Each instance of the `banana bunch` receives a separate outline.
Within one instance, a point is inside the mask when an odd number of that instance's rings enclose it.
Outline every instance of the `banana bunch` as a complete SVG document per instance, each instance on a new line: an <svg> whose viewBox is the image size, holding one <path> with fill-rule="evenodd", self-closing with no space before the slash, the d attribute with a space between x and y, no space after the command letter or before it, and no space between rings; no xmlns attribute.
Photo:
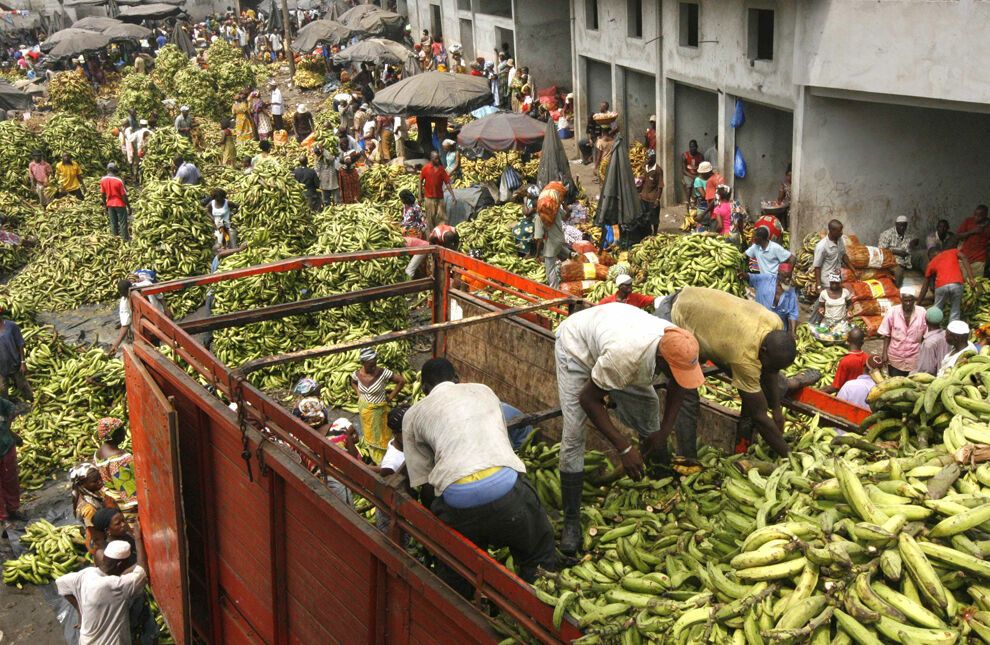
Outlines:
<svg viewBox="0 0 990 645"><path fill-rule="evenodd" d="M744 295L744 288L738 279L737 272L743 265L743 256L735 246L725 238L716 234L702 233L689 235L662 234L648 238L631 249L630 256L633 265L638 267L638 277L636 281L642 293L656 296L669 294L677 289L689 286L714 288L739 296Z"/></svg>
<svg viewBox="0 0 990 645"><path fill-rule="evenodd" d="M488 207L480 211L475 218L461 222L456 227L460 237L460 248L465 251L470 250L480 250L485 258L500 255L512 255L516 253L516 247L512 229L522 217L521 205L510 203L504 205Z"/></svg>
<svg viewBox="0 0 990 645"><path fill-rule="evenodd" d="M360 199L382 205L398 222L401 218L402 204L398 196L400 191L409 190L415 195L418 191L419 180L417 175L406 171L402 166L389 164L377 164L369 168L360 175L361 195Z"/></svg>
<svg viewBox="0 0 990 645"><path fill-rule="evenodd" d="M156 53L154 70L151 75L156 85L163 91L166 96L174 97L176 92L176 76L180 70L191 65L189 57L173 44L167 44Z"/></svg>
<svg viewBox="0 0 990 645"><path fill-rule="evenodd" d="M118 125L126 121L129 116L129 111L133 109L138 119L146 119L151 120L162 112L161 102L164 98L164 94L151 75L131 72L125 75L120 82L117 99L117 107L111 119L111 124Z"/></svg>
<svg viewBox="0 0 990 645"><path fill-rule="evenodd" d="M866 440L898 439L903 443L909 438L917 438L924 443L944 440L950 448L957 448L966 443L958 432L971 427L984 427L990 420L990 405L987 400L990 389L990 348L984 348L980 353L964 357L956 367L946 374L937 378L922 373L904 377L893 377L878 383L871 391L867 400L873 413L860 424Z"/></svg>
<svg viewBox="0 0 990 645"><path fill-rule="evenodd" d="M533 258L523 258L514 253L510 254L499 253L487 258L487 262L493 265L522 276L535 282L546 283L546 276L545 269L542 262Z"/></svg>
<svg viewBox="0 0 990 645"><path fill-rule="evenodd" d="M3 190L22 195L29 195L30 191L25 179L25 175L33 150L45 148L44 143L18 120L5 120L0 123L0 186Z"/></svg>
<svg viewBox="0 0 990 645"><path fill-rule="evenodd" d="M806 291L809 286L813 284L814 280L813 262L814 248L821 238L818 232L812 232L803 239L801 248L796 254L796 263L793 272L793 281L796 287L802 292Z"/></svg>
<svg viewBox="0 0 990 645"><path fill-rule="evenodd" d="M269 159L258 163L250 175L240 175L228 191L228 198L240 206L232 221L242 241L253 247L284 246L289 250L289 257L300 254L311 242L314 235L313 221L301 187L286 167L276 159Z"/></svg>
<svg viewBox="0 0 990 645"><path fill-rule="evenodd" d="M81 71L73 70L55 74L49 83L48 91L49 101L54 111L67 113L93 119L99 116L94 88Z"/></svg>
<svg viewBox="0 0 990 645"><path fill-rule="evenodd" d="M978 291L968 284L965 285L962 306L964 318L970 322L973 326L981 326L990 324L990 279L978 277L975 280L980 289Z"/></svg>
<svg viewBox="0 0 990 645"><path fill-rule="evenodd" d="M524 168L521 154L515 150L507 152L497 152L493 156L482 159L469 159L462 156L461 163L461 177L454 183L455 187L468 187L476 184L493 183L498 183L504 170L511 165L524 176L535 176L535 170L528 167ZM533 174L528 174L531 169ZM538 167L538 159L535 166Z"/></svg>
<svg viewBox="0 0 990 645"><path fill-rule="evenodd" d="M205 56L208 64L207 71L217 91L217 97L220 104L229 106L233 101L235 95L246 88L255 86L259 84L258 66L254 65L244 58L243 54L239 48L222 39L217 39L205 50Z"/></svg>
<svg viewBox="0 0 990 645"><path fill-rule="evenodd" d="M640 141L635 141L629 148L629 157L632 170L634 177L639 177L645 174L647 147Z"/></svg>
<svg viewBox="0 0 990 645"><path fill-rule="evenodd" d="M296 71L293 77L293 81L296 86L304 90L322 87L325 82L326 76L326 64L320 56L308 55L302 57L298 62L296 66Z"/></svg>
<svg viewBox="0 0 990 645"><path fill-rule="evenodd" d="M69 153L81 166L85 177L101 177L107 164L112 161L122 163L123 159L117 139L98 130L95 122L75 114L57 113L46 123L41 136L44 146L48 150L50 162L54 166L64 153Z"/></svg>
<svg viewBox="0 0 990 645"><path fill-rule="evenodd" d="M20 541L31 549L19 558L4 562L2 578L4 583L22 589L24 584L44 585L63 575L81 568L86 562L86 548L81 526L77 524L58 527L43 519L28 525Z"/></svg>
<svg viewBox="0 0 990 645"><path fill-rule="evenodd" d="M200 162L198 154L190 140L182 136L171 125L153 130L145 145L141 165L144 177L152 179L164 180L172 178L175 174L174 158L181 154L185 160L192 162L198 167Z"/></svg>
<svg viewBox="0 0 990 645"><path fill-rule="evenodd" d="M192 64L188 64L176 73L174 79L174 92L166 94L170 98L174 98L178 104L190 106L190 115L199 118L218 119L230 113L230 101L225 103L220 95L210 72Z"/></svg>
<svg viewBox="0 0 990 645"><path fill-rule="evenodd" d="M818 385L827 385L835 371L839 361L846 353L846 348L836 345L825 345L812 336L807 325L802 324L798 326L796 333L797 355L794 362L787 371L787 375L793 375L810 368L819 370L822 375Z"/></svg>

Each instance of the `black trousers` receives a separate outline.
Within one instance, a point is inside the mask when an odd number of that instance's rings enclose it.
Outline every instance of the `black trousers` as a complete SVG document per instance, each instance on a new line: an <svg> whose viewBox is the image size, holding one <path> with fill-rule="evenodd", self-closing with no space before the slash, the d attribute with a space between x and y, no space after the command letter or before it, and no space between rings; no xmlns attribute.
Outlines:
<svg viewBox="0 0 990 645"><path fill-rule="evenodd" d="M436 498L431 505L431 510L442 521L482 549L509 547L517 573L524 580L531 583L535 580L537 568L541 566L547 570L555 570L554 531L532 485L520 474L513 488L498 500L474 508L456 509L446 504L441 496ZM444 564L437 563L437 573L443 580L464 597L471 597L473 590L472 585Z"/></svg>

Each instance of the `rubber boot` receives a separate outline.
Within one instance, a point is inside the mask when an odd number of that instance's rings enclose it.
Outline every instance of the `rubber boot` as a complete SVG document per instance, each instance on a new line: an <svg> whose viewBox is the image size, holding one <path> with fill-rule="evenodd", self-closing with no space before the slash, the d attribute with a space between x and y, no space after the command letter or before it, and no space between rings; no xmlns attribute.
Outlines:
<svg viewBox="0 0 990 645"><path fill-rule="evenodd" d="M582 530L580 520L580 512L583 488L584 472L572 473L560 472L561 490L564 520L560 548L561 552L569 556L575 555L582 544Z"/></svg>

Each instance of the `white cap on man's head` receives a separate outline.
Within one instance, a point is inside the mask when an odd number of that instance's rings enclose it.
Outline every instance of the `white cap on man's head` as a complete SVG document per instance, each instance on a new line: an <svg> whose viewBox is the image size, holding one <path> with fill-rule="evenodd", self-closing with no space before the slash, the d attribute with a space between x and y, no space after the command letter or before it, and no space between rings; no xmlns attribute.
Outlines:
<svg viewBox="0 0 990 645"><path fill-rule="evenodd" d="M911 287L902 287L899 292L901 297L906 297L917 298L918 295L916 290Z"/></svg>
<svg viewBox="0 0 990 645"><path fill-rule="evenodd" d="M898 223L906 223L908 222L908 218L906 216L902 215L896 218L895 222Z"/></svg>
<svg viewBox="0 0 990 645"><path fill-rule="evenodd" d="M950 333L958 335L964 335L968 336L970 332L970 327L965 321L959 320L954 320L949 323L946 330Z"/></svg>
<svg viewBox="0 0 990 645"><path fill-rule="evenodd" d="M627 274L620 274L615 279L615 285L620 286L627 284L631 285L633 281L631 277Z"/></svg>
<svg viewBox="0 0 990 645"><path fill-rule="evenodd" d="M131 556L131 548L128 542L121 540L113 540L108 543L104 550L104 557L119 560L125 560Z"/></svg>
<svg viewBox="0 0 990 645"><path fill-rule="evenodd" d="M711 163L707 161L704 161L699 164L697 171L700 174L708 173L713 171L713 167Z"/></svg>

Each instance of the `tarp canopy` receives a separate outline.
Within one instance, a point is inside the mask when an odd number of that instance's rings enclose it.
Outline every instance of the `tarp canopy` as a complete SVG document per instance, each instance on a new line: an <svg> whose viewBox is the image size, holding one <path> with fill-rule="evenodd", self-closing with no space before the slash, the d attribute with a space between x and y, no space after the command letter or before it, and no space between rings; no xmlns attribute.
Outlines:
<svg viewBox="0 0 990 645"><path fill-rule="evenodd" d="M431 71L406 78L377 92L372 103L372 110L378 114L445 118L468 113L475 109L493 102L488 79L462 74L453 74Z"/></svg>
<svg viewBox="0 0 990 645"><path fill-rule="evenodd" d="M341 45L347 43L356 35L361 34L340 23L330 20L321 19L311 22L301 28L292 43L293 50L303 53L309 52L322 45Z"/></svg>
<svg viewBox="0 0 990 645"><path fill-rule="evenodd" d="M41 45L41 49L46 52L49 57L55 59L63 59L97 51L109 45L110 41L109 37L101 33L80 29L71 28L55 33Z"/></svg>
<svg viewBox="0 0 990 645"><path fill-rule="evenodd" d="M398 42L381 38L368 38L345 48L333 56L334 62L338 64L350 63L351 64L364 62L378 64L402 65L406 66L412 63L418 66L418 62L414 53Z"/></svg>
<svg viewBox="0 0 990 645"><path fill-rule="evenodd" d="M511 112L499 112L474 121L463 126L457 139L458 144L463 147L478 147L493 151L518 150L529 148L543 139L543 129L539 121L521 113Z"/></svg>
<svg viewBox="0 0 990 645"><path fill-rule="evenodd" d="M22 91L14 87L5 80L0 80L0 109L9 110L30 110L33 106L33 102L30 96Z"/></svg>
<svg viewBox="0 0 990 645"><path fill-rule="evenodd" d="M146 0L115 0L115 3L120 6L133 6L147 4ZM179 6L185 4L186 0L156 0L156 3L167 4Z"/></svg>
<svg viewBox="0 0 990 645"><path fill-rule="evenodd" d="M445 201L447 224L455 226L461 222L471 219L481 210L495 204L492 194L485 186L475 185L470 187L453 189L453 197L449 192L445 192Z"/></svg>
<svg viewBox="0 0 990 645"><path fill-rule="evenodd" d="M158 2L135 6L128 6L121 9L118 15L121 20L129 22L140 22L147 19L154 20L175 16L182 13L182 9L177 6Z"/></svg>
<svg viewBox="0 0 990 645"><path fill-rule="evenodd" d="M123 23L111 27L101 32L115 42L120 41L137 41L150 38L153 34L152 30L140 25Z"/></svg>
<svg viewBox="0 0 990 645"><path fill-rule="evenodd" d="M572 180L570 165L557 131L554 121L550 119L546 124L545 128L541 155L537 173L537 182L540 186L544 186L551 181L559 180L562 176L568 180Z"/></svg>
<svg viewBox="0 0 990 645"><path fill-rule="evenodd" d="M62 3L64 7L84 6L97 5L105 4L107 0L66 0Z"/></svg>
<svg viewBox="0 0 990 645"><path fill-rule="evenodd" d="M194 46L190 37L183 27L181 22L177 22L172 31L169 38L169 43L175 45L184 53L190 57L196 57L196 51Z"/></svg>
<svg viewBox="0 0 990 645"><path fill-rule="evenodd" d="M76 21L70 27L74 29L83 29L96 32L102 32L110 27L122 24L124 24L120 21L112 18L96 16L89 16Z"/></svg>
<svg viewBox="0 0 990 645"><path fill-rule="evenodd" d="M641 201L637 191L626 144L621 134L615 139L599 198L598 206L595 216L595 225L602 226L632 223L639 215L641 210Z"/></svg>
<svg viewBox="0 0 990 645"><path fill-rule="evenodd" d="M57 11L51 15L49 19L48 32L53 33L60 30L68 28L71 26L70 21L66 13L61 11Z"/></svg>
<svg viewBox="0 0 990 645"><path fill-rule="evenodd" d="M335 20L339 20L340 16L347 12L350 8L348 4L342 0L330 0L324 4L328 7L324 18Z"/></svg>
<svg viewBox="0 0 990 645"><path fill-rule="evenodd" d="M403 16L383 9L375 5L369 4L365 5L358 5L343 13L338 20L349 27L360 30L372 36L384 36L398 40L402 38L406 21Z"/></svg>

